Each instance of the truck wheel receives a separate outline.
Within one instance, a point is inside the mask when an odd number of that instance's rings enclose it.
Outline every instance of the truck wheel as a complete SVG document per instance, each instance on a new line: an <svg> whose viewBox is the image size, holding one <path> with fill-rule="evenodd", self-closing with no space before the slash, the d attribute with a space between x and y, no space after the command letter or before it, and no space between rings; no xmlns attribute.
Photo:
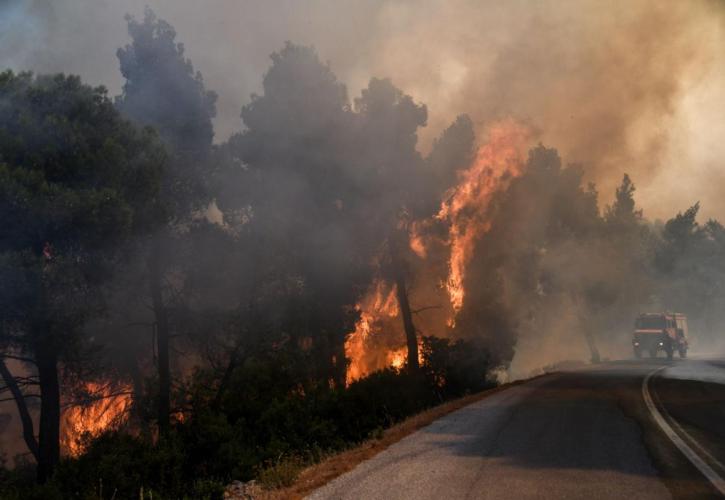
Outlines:
<svg viewBox="0 0 725 500"><path fill-rule="evenodd" d="M672 360L673 358L674 351L672 347L670 346L669 345L666 349L667 358L668 360Z"/></svg>
<svg viewBox="0 0 725 500"><path fill-rule="evenodd" d="M687 349L682 347L678 349L680 359L681 358L686 358L687 354Z"/></svg>
<svg viewBox="0 0 725 500"><path fill-rule="evenodd" d="M637 348L634 348L634 355L636 359L641 359L642 355L641 350Z"/></svg>

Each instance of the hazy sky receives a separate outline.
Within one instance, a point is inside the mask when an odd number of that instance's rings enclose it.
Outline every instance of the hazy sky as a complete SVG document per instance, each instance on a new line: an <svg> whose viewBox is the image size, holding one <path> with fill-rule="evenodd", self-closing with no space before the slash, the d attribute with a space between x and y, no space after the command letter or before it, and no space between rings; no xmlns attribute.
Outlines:
<svg viewBox="0 0 725 500"><path fill-rule="evenodd" d="M483 137L487 123L511 116L536 129L536 140L558 148L565 160L584 164L590 180L596 181L605 203L624 172L630 172L639 188L637 196L649 217L666 217L700 199L704 215L725 219L725 118L725 1L618 1L556 0L489 2L474 0L275 1L271 0L70 0L38 1L0 0L0 59L4 66L46 72L62 71L79 74L89 83L106 85L114 96L120 91L121 81L115 51L128 41L123 15L130 13L140 19L147 4L174 26L196 68L202 72L209 88L218 91L217 141L242 128L238 112L251 93L258 92L270 55L287 40L316 47L354 97L371 76L390 77L398 86L429 106L429 126L421 135L423 151L440 130L459 113L469 112Z"/></svg>

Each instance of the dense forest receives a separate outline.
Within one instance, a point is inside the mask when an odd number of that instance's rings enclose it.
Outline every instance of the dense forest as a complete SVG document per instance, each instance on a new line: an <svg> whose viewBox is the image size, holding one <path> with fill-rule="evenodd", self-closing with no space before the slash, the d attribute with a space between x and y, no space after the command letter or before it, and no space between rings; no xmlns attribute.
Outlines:
<svg viewBox="0 0 725 500"><path fill-rule="evenodd" d="M487 135L478 134L470 117L461 115L422 154L417 135L427 121L427 109L386 78L375 78L354 98L313 48L287 43L272 55L261 92L241 107L241 132L215 143L216 96L187 57L173 27L147 10L143 19L127 18L130 43L117 50L124 91L115 97L73 75L2 72L0 80L0 385L0 433L16 433L23 447L3 450L0 489L5 498L137 498L141 488L159 498L218 498L229 481L257 479L269 487L288 485L302 466L367 439L408 416L445 401L494 386L505 379L521 345L538 344L537 354L519 362L527 371L579 356L594 362L631 353L631 324L640 310L678 310L690 318L694 346L713 346L725 321L725 229L717 220L698 221L698 200L683 200L668 221L650 221L636 204L634 180L625 174L611 204L601 205L596 187L586 181L586 165L565 164L556 149L531 143L526 126L509 119L486 125Z"/></svg>

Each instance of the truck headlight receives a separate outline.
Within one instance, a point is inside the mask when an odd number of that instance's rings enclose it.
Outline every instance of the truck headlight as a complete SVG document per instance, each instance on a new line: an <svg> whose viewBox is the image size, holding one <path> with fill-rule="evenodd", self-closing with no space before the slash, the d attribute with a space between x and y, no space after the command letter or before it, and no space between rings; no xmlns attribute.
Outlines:
<svg viewBox="0 0 725 500"><path fill-rule="evenodd" d="M638 342L634 342L634 346L638 346L641 344Z"/></svg>
<svg viewBox="0 0 725 500"><path fill-rule="evenodd" d="M665 344L663 342L659 342L659 346L663 346Z"/></svg>

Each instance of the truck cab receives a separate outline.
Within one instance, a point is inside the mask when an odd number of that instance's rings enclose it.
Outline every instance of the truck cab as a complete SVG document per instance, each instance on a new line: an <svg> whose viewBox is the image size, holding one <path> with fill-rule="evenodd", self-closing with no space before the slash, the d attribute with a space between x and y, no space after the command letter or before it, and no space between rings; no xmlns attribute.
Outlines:
<svg viewBox="0 0 725 500"><path fill-rule="evenodd" d="M664 351L668 359L672 359L676 350L681 358L686 358L688 345L687 336L688 332L686 315L679 313L667 313L644 313L639 315L636 320L632 343L635 357L641 358L643 352L648 352L651 358L655 358L659 351Z"/></svg>

